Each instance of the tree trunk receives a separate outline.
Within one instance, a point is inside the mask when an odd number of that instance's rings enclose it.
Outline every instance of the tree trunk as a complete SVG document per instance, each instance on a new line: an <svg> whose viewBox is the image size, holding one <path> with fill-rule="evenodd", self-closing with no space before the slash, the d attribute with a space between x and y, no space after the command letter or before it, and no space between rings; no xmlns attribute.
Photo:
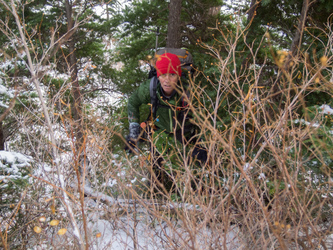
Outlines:
<svg viewBox="0 0 333 250"><path fill-rule="evenodd" d="M73 115L73 119L74 121L73 125L75 140L75 147L76 151L74 154L74 162L76 174L78 178L78 190L79 190L83 221L83 225L85 234L85 240L86 244L84 248L89 249L88 233L87 228L87 223L85 215L84 206L84 193L81 189L80 184L80 178L84 179L85 173L86 160L84 138L83 128L82 101L82 96L78 79L78 75L77 60L75 50L75 45L77 41L75 39L74 33L68 42L69 56L69 69L71 76L71 92L73 99L73 107L71 111ZM74 28L73 14L72 10L72 6L68 0L66 0L65 4L66 8L67 26L68 32Z"/></svg>
<svg viewBox="0 0 333 250"><path fill-rule="evenodd" d="M76 64L77 60L75 52L75 41L70 39L69 44L69 54L70 52L69 58L71 77L71 86L72 84L71 92L73 99L73 107L72 111L73 117L75 124L74 123L75 129L74 127L76 136L77 147L76 147L78 151L82 151L83 134L82 130L83 126L82 113L82 97L80 89L80 87L78 79L78 71L77 66Z"/></svg>
<svg viewBox="0 0 333 250"><path fill-rule="evenodd" d="M181 9L181 5L182 1L180 0L170 0L169 9L168 23L167 42L166 47L169 48L181 48L182 44L181 35L181 25L180 21Z"/></svg>
<svg viewBox="0 0 333 250"><path fill-rule="evenodd" d="M302 8L300 17L298 23L297 29L293 38L293 40L290 48L290 52L284 66L285 70L289 70L289 69L292 65L291 61L292 63L293 58L298 56L300 46L301 46L304 28L305 26L310 5L310 0L303 0ZM311 2L314 3L315 1Z"/></svg>
<svg viewBox="0 0 333 250"><path fill-rule="evenodd" d="M0 150L4 150L4 138L3 125L2 121L0 121Z"/></svg>
<svg viewBox="0 0 333 250"><path fill-rule="evenodd" d="M291 45L290 51L292 56L296 56L296 55L299 50L301 43L303 35L303 33L307 18L307 14L310 6L309 0L304 0L303 3L301 13L299 20L297 29Z"/></svg>
<svg viewBox="0 0 333 250"><path fill-rule="evenodd" d="M249 23L253 20L254 16L255 13L258 7L259 3L259 1L255 0L251 0L251 4L248 12L247 23Z"/></svg>
<svg viewBox="0 0 333 250"><path fill-rule="evenodd" d="M72 111L74 122L74 126L75 140L76 144L75 147L78 153L84 151L82 147L83 147L83 131L82 108L82 97L78 80L78 75L77 60L75 50L75 40L73 35L68 42L69 56L69 69L71 76L71 86L72 84L71 92L73 99ZM74 22L72 16L72 7L68 0L66 0L66 8L67 26L68 32L74 28Z"/></svg>

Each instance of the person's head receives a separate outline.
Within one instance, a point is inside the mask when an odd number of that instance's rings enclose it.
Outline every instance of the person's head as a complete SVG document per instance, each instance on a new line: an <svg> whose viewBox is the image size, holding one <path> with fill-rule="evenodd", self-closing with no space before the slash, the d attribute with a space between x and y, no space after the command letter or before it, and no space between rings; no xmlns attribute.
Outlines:
<svg viewBox="0 0 333 250"><path fill-rule="evenodd" d="M166 53L160 56L159 56L156 62L157 77L159 78L161 85L162 88L165 94L168 95L172 94L172 93L176 87L178 81L180 76L181 76L181 64L179 59L178 56L170 53Z"/></svg>

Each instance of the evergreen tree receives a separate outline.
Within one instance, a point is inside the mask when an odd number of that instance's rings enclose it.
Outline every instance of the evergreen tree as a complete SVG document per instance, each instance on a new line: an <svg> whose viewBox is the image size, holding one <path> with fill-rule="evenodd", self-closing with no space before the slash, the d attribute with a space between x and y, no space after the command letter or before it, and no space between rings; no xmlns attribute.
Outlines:
<svg viewBox="0 0 333 250"><path fill-rule="evenodd" d="M38 76L44 84L45 92L49 94L48 97L56 102L55 108L62 110L62 114L68 114L68 106L61 103L72 103L71 115L77 123L75 136L81 141L84 127L82 113L86 108L85 103L92 102L104 91L109 93L112 88L111 80L101 78L102 72L111 67L104 55L107 48L104 43L110 33L109 25L102 15L96 14L94 8L99 5L99 1L92 2L88 1L82 2L78 5L70 1L50 1L44 0L24 3L17 6L17 11L29 37L29 47L35 59L34 63L38 71ZM7 80L17 79L6 85L13 89L15 82L30 91L35 87L23 84L22 79L30 76L26 66L26 57L19 57L22 49L18 44L10 45L15 37L19 35L15 22L8 9L4 6L0 9L3 13L2 27L3 32L0 37L4 45L1 52L5 55L2 65L7 65L3 72L6 74ZM6 132L9 128L14 128L8 116L3 122L5 138L10 134ZM63 85L68 81L66 76L70 76L71 89L62 92ZM11 69L6 62L13 61ZM53 99L58 96L62 98ZM105 107L105 103L101 104Z"/></svg>
<svg viewBox="0 0 333 250"><path fill-rule="evenodd" d="M158 0L156 1L131 1L123 10L113 17L110 24L114 27L121 27L116 36L118 42L117 47L117 52L114 61L124 63L121 72L115 70L109 73L115 77L113 79L121 92L126 93L133 91L143 81L147 78L149 67L148 68L149 57L154 55L157 28L159 28L158 43L158 48L169 47L181 47L188 48L196 56L195 50L198 51L196 44L198 39L202 41L207 41L211 39L213 31L208 30L208 27L214 27L217 19L220 13L219 11L222 1L190 0L182 1L178 0L173 2L163 1ZM202 59L202 55L195 59L196 63L200 63Z"/></svg>

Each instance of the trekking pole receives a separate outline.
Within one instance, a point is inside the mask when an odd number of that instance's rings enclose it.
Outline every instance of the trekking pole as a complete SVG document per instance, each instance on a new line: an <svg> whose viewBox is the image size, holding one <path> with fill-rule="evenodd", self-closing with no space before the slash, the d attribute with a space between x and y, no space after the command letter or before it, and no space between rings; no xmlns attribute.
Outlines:
<svg viewBox="0 0 333 250"><path fill-rule="evenodd" d="M159 31L159 27L157 27L156 34L156 38L155 51L155 55L157 53L158 41L158 36L160 35Z"/></svg>

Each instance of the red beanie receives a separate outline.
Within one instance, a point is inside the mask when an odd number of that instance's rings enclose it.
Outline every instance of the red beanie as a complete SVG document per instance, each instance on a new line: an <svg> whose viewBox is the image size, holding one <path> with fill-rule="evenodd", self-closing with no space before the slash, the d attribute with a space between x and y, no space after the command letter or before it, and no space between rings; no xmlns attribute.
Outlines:
<svg viewBox="0 0 333 250"><path fill-rule="evenodd" d="M179 76L181 76L181 64L179 59L177 55L169 53L165 53L165 54L159 56L156 62L157 77L159 77L159 76L167 73L176 74Z"/></svg>

